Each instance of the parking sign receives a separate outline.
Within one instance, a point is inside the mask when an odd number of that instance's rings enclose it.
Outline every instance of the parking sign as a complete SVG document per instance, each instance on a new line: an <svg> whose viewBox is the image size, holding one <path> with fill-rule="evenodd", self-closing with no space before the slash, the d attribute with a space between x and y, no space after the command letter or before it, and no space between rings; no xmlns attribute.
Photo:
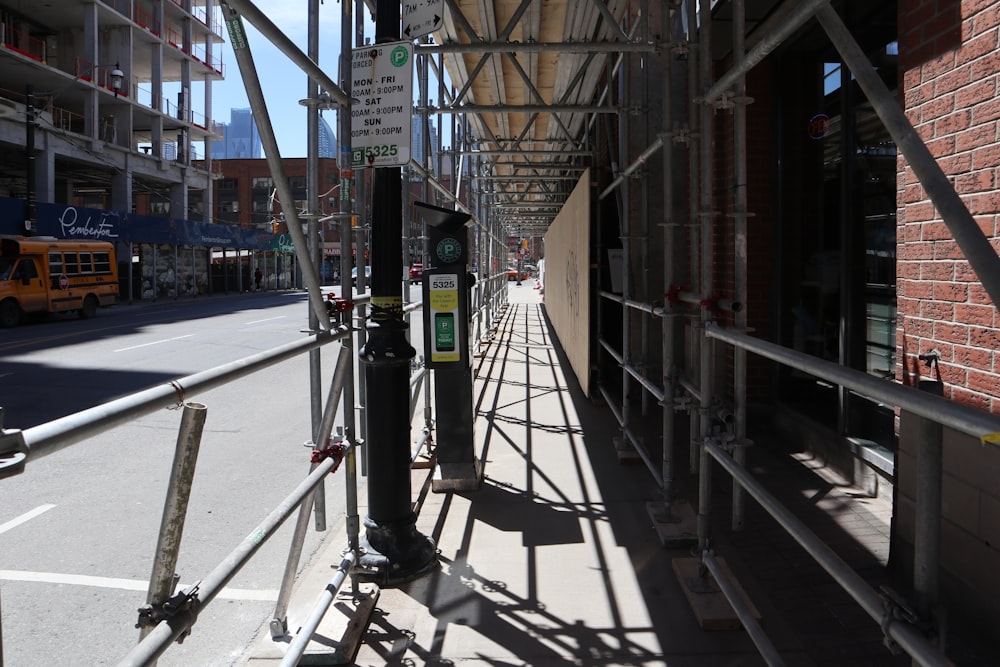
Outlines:
<svg viewBox="0 0 1000 667"><path fill-rule="evenodd" d="M407 165L410 160L412 101L413 48L410 42L392 42L363 47L352 51L352 96L359 101L351 107L351 127L352 167L382 167Z"/></svg>

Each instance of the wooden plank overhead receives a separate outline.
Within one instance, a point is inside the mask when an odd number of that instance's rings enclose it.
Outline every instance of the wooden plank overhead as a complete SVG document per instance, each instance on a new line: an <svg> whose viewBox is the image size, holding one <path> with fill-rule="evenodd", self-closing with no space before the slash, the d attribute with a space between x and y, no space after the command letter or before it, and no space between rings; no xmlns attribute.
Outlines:
<svg viewBox="0 0 1000 667"><path fill-rule="evenodd" d="M445 0L446 9L442 27L433 37L456 92L455 107L465 108L479 149L495 152L487 163L491 174L535 178L534 185L512 181L497 187L499 193L542 192L561 202L569 192L565 181L544 182L547 175L566 177L565 167L585 165L588 157L581 155L587 121L593 112L608 59L615 57L615 45L629 42L621 25L635 18L626 15L629 0ZM501 158L496 152L507 152Z"/></svg>

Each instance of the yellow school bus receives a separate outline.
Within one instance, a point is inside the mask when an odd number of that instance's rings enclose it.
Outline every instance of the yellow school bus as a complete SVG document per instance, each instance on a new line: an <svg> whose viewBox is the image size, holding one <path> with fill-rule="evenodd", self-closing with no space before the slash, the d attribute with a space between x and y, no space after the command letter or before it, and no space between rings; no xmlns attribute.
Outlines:
<svg viewBox="0 0 1000 667"><path fill-rule="evenodd" d="M118 302L119 292L118 273L113 244L101 241L80 241L47 237L1 236L0 241L0 326L11 327L18 325L25 315L77 311L82 319L94 317L99 306L109 306Z"/></svg>

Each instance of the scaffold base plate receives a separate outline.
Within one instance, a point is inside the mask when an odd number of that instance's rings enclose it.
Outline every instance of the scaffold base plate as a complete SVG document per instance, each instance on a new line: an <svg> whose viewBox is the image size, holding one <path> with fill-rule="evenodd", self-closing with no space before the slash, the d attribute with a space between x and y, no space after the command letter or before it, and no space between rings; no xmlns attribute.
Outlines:
<svg viewBox="0 0 1000 667"><path fill-rule="evenodd" d="M313 639L305 651L297 665L352 665L363 642L380 594L380 588L374 584L363 584L358 587L363 596L354 604L340 596L334 603ZM321 634L328 622L333 629L344 628L340 640L334 640Z"/></svg>
<svg viewBox="0 0 1000 667"><path fill-rule="evenodd" d="M684 593L700 625L703 630L735 630L743 628L742 624L711 574L706 572L704 578L699 574L700 558L673 558L672 566ZM742 587L732 574L724 559L716 558L717 562L730 584L737 589L744 602L752 612L755 619L760 619L760 614L749 599Z"/></svg>
<svg viewBox="0 0 1000 667"><path fill-rule="evenodd" d="M662 545L670 549L690 547L697 542L697 520L695 512L688 501L681 499L676 499L671 502L668 516L665 504L661 502L647 502L647 511Z"/></svg>
<svg viewBox="0 0 1000 667"><path fill-rule="evenodd" d="M640 463L642 459L636 450L621 437L614 437L613 441L615 449L619 462L623 464L631 464Z"/></svg>

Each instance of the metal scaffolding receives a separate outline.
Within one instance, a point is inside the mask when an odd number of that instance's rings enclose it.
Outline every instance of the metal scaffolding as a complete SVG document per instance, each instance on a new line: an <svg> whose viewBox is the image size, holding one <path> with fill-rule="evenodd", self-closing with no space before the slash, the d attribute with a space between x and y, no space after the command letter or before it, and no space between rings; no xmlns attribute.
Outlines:
<svg viewBox="0 0 1000 667"><path fill-rule="evenodd" d="M630 13L623 2L596 2L590 17L575 19L590 30L591 39L558 43L512 40L511 31L532 2L525 0L506 25L474 29L458 2L449 2L450 36L463 32L469 41L421 42L414 49L420 94L415 116L423 131L422 149L403 170L403 235L408 261L415 247L424 267L430 266L427 225L410 219L411 182L425 202L471 214L473 346L488 343L507 301L508 241L523 234L543 235L563 206L584 168L604 169L599 159L605 149L611 167L592 194L592 266L606 268L609 249L621 249L620 273L595 293L597 316L588 333L601 358L597 390L619 425L618 455L639 457L658 487L659 495L647 508L665 545L696 544L708 572L720 578L713 541L712 480L717 465L732 477L731 529L742 530L748 493L882 626L885 634L923 665L950 664L921 631L937 607L939 554L941 425L977 437L1000 431L1000 417L753 337L748 320L750 220L747 74L808 22L816 18L920 181L994 303L1000 303L1000 258L828 0L785 1L756 31L749 47L746 0L731 0L731 60L723 63L713 57L720 36L712 2L674 1ZM803 524L788 514L748 472L748 369L750 354L819 378L865 399L904 409L922 418L919 475L922 500L918 513L919 619L888 617L876 593ZM339 86L318 68L316 43L311 39L309 56L302 54L247 0L222 0L231 33L245 16L310 76L308 99L319 100L319 86L339 104L341 140L350 136L350 9L343 7ZM369 219L364 176L342 173L340 206L341 274L348 285L351 240L362 266ZM306 238L315 239L318 184L313 152L310 157L308 232L304 234L293 206L285 210L310 297L312 330L330 330L315 273L316 248L308 255ZM292 201L248 47L236 53L282 202ZM575 54L579 71L564 73L558 91L543 94L526 55ZM477 99L473 85L480 74L503 87L502 62L513 67L513 78L526 91L520 101ZM697 499L680 499L675 483L685 449L691 473L698 473ZM65 433L33 428L31 447L40 451L68 444ZM770 665L780 660L756 622L742 618ZM317 401L322 389L313 381L315 437L328 437L330 428ZM344 369L337 388L350 408L355 404L353 371ZM720 192L720 138L725 137L731 193ZM421 375L426 405L425 436L432 428L430 381ZM647 437L653 407L658 407L658 446ZM317 104L310 106L310 147L315 143ZM358 0L354 42L365 43ZM577 94L589 75L596 93L583 99ZM731 285L721 286L720 265L731 266ZM533 135L541 116L550 118L543 136ZM731 247L719 231L731 220ZM332 331L294 349L322 344ZM364 378L360 378L361 417L364 425ZM72 424L74 434L88 434L88 425ZM345 353L353 349L350 337L340 336ZM451 146L443 146L446 117ZM660 126L651 123L659 100ZM339 585L354 562L343 564ZM654 18L661 38L651 40ZM461 56L477 56L470 69ZM192 378L210 387L216 379ZM365 347L363 327L355 344ZM171 399L158 393L150 404Z"/></svg>

